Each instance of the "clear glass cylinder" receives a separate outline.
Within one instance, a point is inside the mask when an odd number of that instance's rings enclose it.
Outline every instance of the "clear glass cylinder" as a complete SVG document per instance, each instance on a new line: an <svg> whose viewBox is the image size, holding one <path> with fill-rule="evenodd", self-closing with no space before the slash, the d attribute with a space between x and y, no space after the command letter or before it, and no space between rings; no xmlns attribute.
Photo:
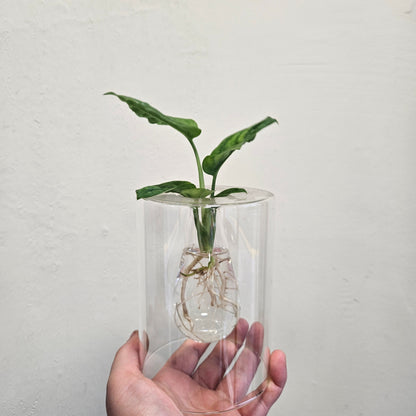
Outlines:
<svg viewBox="0 0 416 416"><path fill-rule="evenodd" d="M207 199L192 199L173 194L163 194L140 202L138 232L142 243L139 255L144 266L140 274L140 327L145 356L143 372L167 392L184 414L217 414L244 406L259 398L267 385L268 351L268 307L269 281L272 276L272 244L273 195L265 190L247 189L247 193L232 194L226 197Z"/></svg>

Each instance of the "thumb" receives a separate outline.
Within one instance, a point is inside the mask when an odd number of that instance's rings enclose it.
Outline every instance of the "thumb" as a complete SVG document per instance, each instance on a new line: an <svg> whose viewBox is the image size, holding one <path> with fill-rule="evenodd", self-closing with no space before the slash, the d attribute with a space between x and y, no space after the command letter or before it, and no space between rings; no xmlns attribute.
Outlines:
<svg viewBox="0 0 416 416"><path fill-rule="evenodd" d="M111 372L117 372L132 373L137 375L142 373L144 359L146 354L145 348L139 337L138 331L136 329L131 335L127 341L117 352L115 356L111 370Z"/></svg>

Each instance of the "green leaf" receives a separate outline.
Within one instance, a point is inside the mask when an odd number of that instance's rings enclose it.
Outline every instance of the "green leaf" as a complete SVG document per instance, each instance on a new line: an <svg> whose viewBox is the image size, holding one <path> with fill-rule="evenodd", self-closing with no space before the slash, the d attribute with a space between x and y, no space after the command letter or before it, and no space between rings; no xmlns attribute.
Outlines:
<svg viewBox="0 0 416 416"><path fill-rule="evenodd" d="M218 194L214 196L216 198L221 197L225 197L233 193L247 193L247 191L245 189L241 188L229 188L224 190Z"/></svg>
<svg viewBox="0 0 416 416"><path fill-rule="evenodd" d="M204 198L210 194L212 192L208 189L202 188L189 188L181 191L180 194L183 196L191 198Z"/></svg>
<svg viewBox="0 0 416 416"><path fill-rule="evenodd" d="M143 198L147 198L161 194L167 192L180 193L185 189L192 189L197 187L193 184L186 181L171 181L155 185L147 186L135 191L138 200Z"/></svg>
<svg viewBox="0 0 416 416"><path fill-rule="evenodd" d="M108 92L103 95L113 95L119 98L121 101L126 103L137 116L147 118L150 124L168 125L179 131L181 133L190 141L194 138L200 135L201 131L195 121L191 119L180 118L168 116L162 113L150 105L137 99L123 95L119 95L113 92Z"/></svg>
<svg viewBox="0 0 416 416"><path fill-rule="evenodd" d="M256 124L233 134L224 139L203 161L203 170L208 174L215 176L217 175L219 170L223 164L235 150L239 150L244 144L253 140L258 132L271 124L278 121L270 117L268 117Z"/></svg>

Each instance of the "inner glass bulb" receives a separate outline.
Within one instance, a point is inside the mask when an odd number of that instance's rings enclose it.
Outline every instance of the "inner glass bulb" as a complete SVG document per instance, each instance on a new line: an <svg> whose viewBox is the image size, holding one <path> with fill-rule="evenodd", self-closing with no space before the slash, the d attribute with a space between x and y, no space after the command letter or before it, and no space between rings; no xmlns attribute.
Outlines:
<svg viewBox="0 0 416 416"><path fill-rule="evenodd" d="M175 320L176 324L183 334L192 339L202 342L215 342L226 337L234 328L239 318L239 296L237 283L228 249L224 248L214 248L212 253L201 252L199 248L189 247L184 249L179 267L180 269L175 288Z"/></svg>

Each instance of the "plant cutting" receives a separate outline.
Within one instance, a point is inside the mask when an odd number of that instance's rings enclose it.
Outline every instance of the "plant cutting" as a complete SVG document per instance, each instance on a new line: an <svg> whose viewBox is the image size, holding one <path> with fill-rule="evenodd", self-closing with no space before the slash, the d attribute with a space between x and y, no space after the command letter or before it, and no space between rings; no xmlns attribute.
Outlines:
<svg viewBox="0 0 416 416"><path fill-rule="evenodd" d="M166 193L174 193L198 202L190 205L197 237L197 246L185 247L180 260L176 286L175 321L179 329L188 337L201 342L214 342L227 336L235 326L239 318L240 310L237 281L227 247L216 246L217 216L217 207L214 201L239 193L247 193L246 188L232 187L217 191L217 178L220 169L232 154L246 143L253 141L258 133L266 127L277 122L274 118L268 117L223 139L217 147L201 161L194 139L202 133L195 120L190 119L167 116L149 104L134 98L107 91L106 95L112 95L128 105L137 116L147 119L149 123L170 126L184 135L191 147L195 158L198 176L198 185L185 180L174 180L154 185L146 186L135 191L137 199L147 199ZM211 177L209 187L206 186L204 173ZM206 205L200 203L206 201Z"/></svg>

